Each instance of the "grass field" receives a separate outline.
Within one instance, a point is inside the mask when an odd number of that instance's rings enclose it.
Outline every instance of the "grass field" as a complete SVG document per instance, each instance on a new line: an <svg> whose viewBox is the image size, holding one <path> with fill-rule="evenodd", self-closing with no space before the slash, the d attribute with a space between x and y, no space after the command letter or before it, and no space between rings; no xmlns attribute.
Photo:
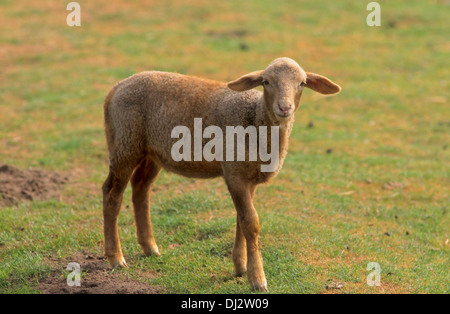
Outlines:
<svg viewBox="0 0 450 314"><path fill-rule="evenodd" d="M38 283L56 269L65 274L66 261L80 252L96 255L103 254L103 230L101 186L107 175L108 161L103 129L103 100L110 88L118 81L136 72L153 69L177 72L228 81L248 72L265 68L270 61L281 56L293 57L305 70L326 75L342 86L343 91L336 97L324 97L309 91L305 92L291 137L288 155L280 174L271 184L258 187L255 206L259 212L261 227L260 244L270 293L450 293L450 228L449 199L450 138L449 73L450 46L448 39L450 8L448 1L380 1L382 27L369 27L366 23L368 1L210 1L90 1L80 0L82 27L66 26L66 1L22 1L0 0L0 163L25 169L29 167L61 172L71 177L59 200L24 202L0 209L0 293L39 293ZM148 283L166 293L248 293L247 278L234 278L231 256L235 223L235 211L223 180L193 180L162 172L155 186L151 208L154 231L162 256L144 258L136 240L130 192L128 187L119 221L122 246L129 268L116 272L132 280ZM369 287L366 282L368 262L377 262L381 267L381 287ZM326 289L336 282L340 289Z"/></svg>

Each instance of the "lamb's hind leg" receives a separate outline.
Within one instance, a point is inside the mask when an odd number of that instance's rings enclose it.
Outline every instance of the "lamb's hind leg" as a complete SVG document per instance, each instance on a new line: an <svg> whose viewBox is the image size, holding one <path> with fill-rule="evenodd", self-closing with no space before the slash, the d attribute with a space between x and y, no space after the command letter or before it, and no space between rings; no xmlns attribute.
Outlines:
<svg viewBox="0 0 450 314"><path fill-rule="evenodd" d="M137 167L131 179L132 191L132 199L134 207L135 219L137 230L137 235L138 241L142 248L146 256L153 255L159 256L160 254L153 235L150 213L150 196L151 188L159 173L161 168L149 158L147 156Z"/></svg>
<svg viewBox="0 0 450 314"><path fill-rule="evenodd" d="M118 230L118 217L122 202L124 191L130 178L132 172L132 168L128 168L110 167L110 172L103 186L103 205L104 227L105 254L109 261L112 267L127 267L126 263L122 253Z"/></svg>

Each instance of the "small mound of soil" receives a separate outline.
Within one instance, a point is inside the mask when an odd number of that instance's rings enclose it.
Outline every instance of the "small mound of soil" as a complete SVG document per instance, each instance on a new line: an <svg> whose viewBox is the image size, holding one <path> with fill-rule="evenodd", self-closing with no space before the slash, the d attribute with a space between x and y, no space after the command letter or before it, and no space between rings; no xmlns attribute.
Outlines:
<svg viewBox="0 0 450 314"><path fill-rule="evenodd" d="M55 271L49 276L39 281L38 288L43 294L154 294L158 293L158 289L147 284L126 278L120 271L112 272L107 262L103 257L88 254L78 253L68 261L59 261L57 267L65 269L70 262L74 262L79 264L81 269L80 286L69 286L67 282L67 277L71 271Z"/></svg>
<svg viewBox="0 0 450 314"><path fill-rule="evenodd" d="M18 169L9 165L4 165L0 167L0 205L9 206L21 201L26 200L30 201L35 200L45 200L53 198L58 198L63 185L68 182L68 178L58 173L35 169L23 170Z"/></svg>

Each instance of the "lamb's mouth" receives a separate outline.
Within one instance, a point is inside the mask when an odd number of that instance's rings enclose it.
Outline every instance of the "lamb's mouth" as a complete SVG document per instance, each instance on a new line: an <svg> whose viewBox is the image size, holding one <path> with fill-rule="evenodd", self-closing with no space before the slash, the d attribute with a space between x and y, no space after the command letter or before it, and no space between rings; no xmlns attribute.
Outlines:
<svg viewBox="0 0 450 314"><path fill-rule="evenodd" d="M280 121L285 121L290 119L293 113L294 112L288 111L278 111L276 112L275 113L275 117Z"/></svg>

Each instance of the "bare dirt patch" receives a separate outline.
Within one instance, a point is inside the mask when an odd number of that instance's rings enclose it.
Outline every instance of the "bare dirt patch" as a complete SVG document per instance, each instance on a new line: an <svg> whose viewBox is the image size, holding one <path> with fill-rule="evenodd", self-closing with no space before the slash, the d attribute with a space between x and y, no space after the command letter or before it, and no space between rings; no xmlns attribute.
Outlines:
<svg viewBox="0 0 450 314"><path fill-rule="evenodd" d="M82 253L78 253L69 260L62 260L50 263L56 265L54 270L51 275L39 281L37 289L44 294L155 294L159 292L159 289L148 284L127 278L126 275L117 271L112 272L104 257ZM80 282L81 286L69 286L67 283L67 275L72 272L64 270L70 262L75 262L79 264L81 269L81 278Z"/></svg>
<svg viewBox="0 0 450 314"><path fill-rule="evenodd" d="M0 206L10 206L18 202L25 200L31 201L34 200L45 200L53 198L58 198L63 187L68 181L68 177L58 173L35 169L21 170L9 165L0 166Z"/></svg>

